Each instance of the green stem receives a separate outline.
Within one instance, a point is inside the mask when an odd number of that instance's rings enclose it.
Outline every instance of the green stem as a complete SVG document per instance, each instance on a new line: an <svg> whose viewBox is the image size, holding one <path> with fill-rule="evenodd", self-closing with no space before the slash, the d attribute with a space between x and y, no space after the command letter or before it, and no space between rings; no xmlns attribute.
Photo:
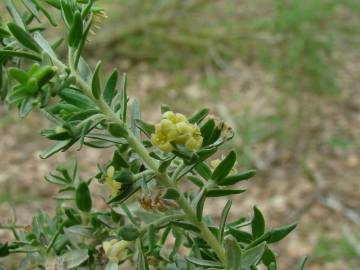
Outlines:
<svg viewBox="0 0 360 270"><path fill-rule="evenodd" d="M182 193L176 201L186 215L188 220L198 227L204 239L214 251L217 255L220 261L226 266L226 256L223 248L221 244L211 232L205 223L197 219L196 213L189 202ZM159 165L158 161L152 158L145 146L136 137L130 129L128 129L128 135L127 140L132 149L139 155L148 168L158 173L158 177L162 185L169 188L177 189L177 185L172 180L167 173L162 173L158 172ZM83 91L83 93L93 100L104 114L108 117L110 121L117 123L122 124L120 119L102 98L97 99L93 96L91 88L77 73L73 68L71 72L76 80L75 84ZM54 62L60 69L64 70L67 67L55 57Z"/></svg>

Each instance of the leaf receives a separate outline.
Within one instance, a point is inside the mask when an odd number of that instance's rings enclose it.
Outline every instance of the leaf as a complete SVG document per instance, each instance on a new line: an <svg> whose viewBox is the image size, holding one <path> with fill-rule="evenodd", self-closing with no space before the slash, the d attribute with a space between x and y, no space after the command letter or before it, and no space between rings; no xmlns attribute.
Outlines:
<svg viewBox="0 0 360 270"><path fill-rule="evenodd" d="M36 42L32 36L26 31L22 28L16 24L12 22L11 22L7 24L10 31L13 35L18 41L20 43L25 47L31 50L36 52L41 53L41 49Z"/></svg>
<svg viewBox="0 0 360 270"><path fill-rule="evenodd" d="M86 182L81 182L77 188L76 190L76 194L75 198L76 204L79 209L80 210L84 212L90 212L92 205L92 201L91 196L88 185Z"/></svg>
<svg viewBox="0 0 360 270"><path fill-rule="evenodd" d="M196 215L198 220L201 221L202 219L203 211L206 198L206 190L204 189L202 189L200 193L196 196L193 202L193 204L196 210Z"/></svg>
<svg viewBox="0 0 360 270"><path fill-rule="evenodd" d="M304 270L306 262L307 262L308 257L304 257L300 263L299 264L297 269L300 270Z"/></svg>
<svg viewBox="0 0 360 270"><path fill-rule="evenodd" d="M63 89L59 94L60 97L68 103L73 105L82 109L96 109L97 107L93 101L89 98L81 93L81 92L70 89Z"/></svg>
<svg viewBox="0 0 360 270"><path fill-rule="evenodd" d="M162 197L163 199L176 200L180 197L180 195L178 191L176 189L172 188L168 188L165 193Z"/></svg>
<svg viewBox="0 0 360 270"><path fill-rule="evenodd" d="M74 14L73 6L69 3L69 0L60 0L61 4L61 9L63 18L65 23L69 29L70 29L73 22L74 17L73 13Z"/></svg>
<svg viewBox="0 0 360 270"><path fill-rule="evenodd" d="M14 4L12 0L6 0L6 4L10 14L16 23L18 25L22 28L24 29L26 28L22 18Z"/></svg>
<svg viewBox="0 0 360 270"><path fill-rule="evenodd" d="M58 152L64 149L69 147L69 146L73 144L72 139L68 139L70 140L61 141L55 144L46 150L42 151L39 158L46 159Z"/></svg>
<svg viewBox="0 0 360 270"><path fill-rule="evenodd" d="M56 54L51 46L41 34L42 33L36 32L34 34L34 38L38 45L40 46L42 50L48 54L48 55L56 57Z"/></svg>
<svg viewBox="0 0 360 270"><path fill-rule="evenodd" d="M288 234L296 228L297 224L291 224L286 226L285 226L274 229L271 230L270 238L268 241L268 243L274 243L279 241L286 237Z"/></svg>
<svg viewBox="0 0 360 270"><path fill-rule="evenodd" d="M29 78L28 74L20 69L14 68L9 68L9 75L20 83L22 84L26 84Z"/></svg>
<svg viewBox="0 0 360 270"><path fill-rule="evenodd" d="M73 21L68 35L68 43L70 47L77 48L83 37L83 23L80 11L76 11L74 15Z"/></svg>
<svg viewBox="0 0 360 270"><path fill-rule="evenodd" d="M240 247L237 242L237 241L232 235L228 236L224 239L224 246L227 259L227 263L229 270L238 270L240 265L241 259L241 251Z"/></svg>
<svg viewBox="0 0 360 270"><path fill-rule="evenodd" d="M256 171L254 170L251 170L244 172L233 175L228 176L223 179L218 181L217 184L221 186L227 186L235 184L241 181L247 180L251 178L256 175Z"/></svg>
<svg viewBox="0 0 360 270"><path fill-rule="evenodd" d="M144 134L145 134L149 137L151 137L152 134L155 133L155 126L151 124L147 123L142 120L138 119L137 118L135 122L137 126Z"/></svg>
<svg viewBox="0 0 360 270"><path fill-rule="evenodd" d="M202 188L204 186L204 182L203 184L202 180L195 176L191 175L187 176L187 177L192 183L200 188Z"/></svg>
<svg viewBox="0 0 360 270"><path fill-rule="evenodd" d="M218 238L221 243L223 240L224 232L226 224L227 217L229 213L232 203L232 201L230 200L228 200L222 211L222 212L219 225L219 233Z"/></svg>
<svg viewBox="0 0 360 270"><path fill-rule="evenodd" d="M115 68L112 73L108 79L105 86L103 94L103 98L106 103L110 106L114 97L116 93L116 87L118 79L118 72Z"/></svg>
<svg viewBox="0 0 360 270"><path fill-rule="evenodd" d="M211 118L200 128L203 139L203 145L205 146L209 144L215 127L215 120Z"/></svg>
<svg viewBox="0 0 360 270"><path fill-rule="evenodd" d="M246 270L255 265L258 264L261 259L263 255L265 250L266 244L267 243L263 242L258 245L250 249L243 251L241 258L240 269L242 270Z"/></svg>
<svg viewBox="0 0 360 270"><path fill-rule="evenodd" d="M89 259L89 257L88 250L80 249L82 250L73 250L69 251L65 254L63 256L64 265L66 269L72 269L79 266L83 263Z"/></svg>
<svg viewBox="0 0 360 270"><path fill-rule="evenodd" d="M211 177L212 173L210 169L206 163L205 162L201 162L197 165L196 165L195 169L199 174L201 176L206 180L209 180Z"/></svg>
<svg viewBox="0 0 360 270"><path fill-rule="evenodd" d="M191 117L190 117L188 121L193 124L197 124L201 123L201 122L209 113L209 109L206 108L201 110Z"/></svg>
<svg viewBox="0 0 360 270"><path fill-rule="evenodd" d="M263 216L260 210L255 206L253 210L254 210L254 214L251 225L252 227L252 232L253 236L255 239L258 238L264 234L265 230L265 221Z"/></svg>
<svg viewBox="0 0 360 270"><path fill-rule="evenodd" d="M208 189L206 193L206 197L219 197L233 195L239 194L244 192L247 190L241 189Z"/></svg>
<svg viewBox="0 0 360 270"><path fill-rule="evenodd" d="M222 265L218 262L208 260L200 259L192 257L187 257L186 260L195 265L204 267L221 268L222 268Z"/></svg>
<svg viewBox="0 0 360 270"><path fill-rule="evenodd" d="M99 99L101 94L101 86L100 81L99 72L101 68L101 61L99 61L96 66L95 71L93 75L92 82L92 93L95 98L95 99Z"/></svg>
<svg viewBox="0 0 360 270"><path fill-rule="evenodd" d="M191 231L198 233L200 232L199 228L192 224L187 222L181 221L174 221L171 223L175 226L180 227L186 230Z"/></svg>
<svg viewBox="0 0 360 270"><path fill-rule="evenodd" d="M108 126L108 130L110 134L116 137L121 138L127 138L129 134L128 133L127 129L124 123L109 123Z"/></svg>
<svg viewBox="0 0 360 270"><path fill-rule="evenodd" d="M229 227L229 233L236 238L238 242L247 243L251 243L251 242L253 239L252 235L248 232L233 228L234 227Z"/></svg>
<svg viewBox="0 0 360 270"><path fill-rule="evenodd" d="M235 164L236 160L236 155L235 151L231 151L221 162L215 169L212 174L211 178L217 183L225 178L230 172L233 168Z"/></svg>
<svg viewBox="0 0 360 270"><path fill-rule="evenodd" d="M37 61L41 61L41 57L40 57L37 55L30 52L19 51L7 50L0 50L0 57L13 57L24 58Z"/></svg>
<svg viewBox="0 0 360 270"><path fill-rule="evenodd" d="M268 270L276 270L277 268L276 257L273 251L266 247L264 254L263 253L262 261L265 266L267 266Z"/></svg>
<svg viewBox="0 0 360 270"><path fill-rule="evenodd" d="M121 112L120 115L120 119L126 122L127 106L128 99L127 94L127 75L125 72L123 75L120 92L120 108Z"/></svg>
<svg viewBox="0 0 360 270"><path fill-rule="evenodd" d="M136 123L137 120L141 120L141 114L139 101L135 98L134 97L131 108L131 129L133 133L137 139L141 140L141 131L138 127Z"/></svg>

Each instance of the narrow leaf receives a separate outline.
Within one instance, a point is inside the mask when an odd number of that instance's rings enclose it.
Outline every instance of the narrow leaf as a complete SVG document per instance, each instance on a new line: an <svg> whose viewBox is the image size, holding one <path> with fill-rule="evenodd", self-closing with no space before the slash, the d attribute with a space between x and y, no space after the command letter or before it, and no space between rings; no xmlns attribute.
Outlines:
<svg viewBox="0 0 360 270"><path fill-rule="evenodd" d="M95 98L95 99L99 99L101 94L101 86L99 74L101 67L101 61L99 61L96 66L95 71L93 75L92 82L92 93Z"/></svg>
<svg viewBox="0 0 360 270"><path fill-rule="evenodd" d="M211 178L217 183L225 178L230 172L233 168L235 164L236 160L236 155L235 151L231 151L225 158L215 169L213 173Z"/></svg>

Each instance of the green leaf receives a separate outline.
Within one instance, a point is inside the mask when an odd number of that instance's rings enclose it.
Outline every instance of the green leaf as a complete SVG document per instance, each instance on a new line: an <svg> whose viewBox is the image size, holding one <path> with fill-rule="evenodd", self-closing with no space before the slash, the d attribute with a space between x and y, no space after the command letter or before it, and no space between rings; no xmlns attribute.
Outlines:
<svg viewBox="0 0 360 270"><path fill-rule="evenodd" d="M32 36L26 31L22 28L16 24L12 22L11 22L7 24L10 31L13 35L18 41L20 43L25 47L31 50L36 52L41 53L41 49L36 42Z"/></svg>
<svg viewBox="0 0 360 270"><path fill-rule="evenodd" d="M251 243L251 242L253 239L252 235L248 232L233 228L234 227L229 227L229 233L236 238L238 242L247 243Z"/></svg>
<svg viewBox="0 0 360 270"><path fill-rule="evenodd" d="M77 188L76 191L76 196L75 198L76 204L79 209L80 210L84 212L90 212L92 205L92 201L91 196L88 185L86 182L81 182Z"/></svg>
<svg viewBox="0 0 360 270"><path fill-rule="evenodd" d="M155 126L151 124L147 123L142 120L138 119L135 120L137 121L135 121L138 128L145 134L147 135L145 136L151 137L151 136L155 131Z"/></svg>
<svg viewBox="0 0 360 270"><path fill-rule="evenodd" d="M28 59L37 61L41 61L41 57L38 56L38 55L28 52L21 51L5 50L0 50L0 57L15 57Z"/></svg>
<svg viewBox="0 0 360 270"><path fill-rule="evenodd" d="M93 109L97 108L96 104L89 98L81 93L81 92L70 89L63 89L59 94L60 97L68 103L73 105L82 109Z"/></svg>
<svg viewBox="0 0 360 270"><path fill-rule="evenodd" d="M191 117L190 117L188 121L193 124L200 124L203 119L209 114L209 109L206 108L201 110Z"/></svg>
<svg viewBox="0 0 360 270"><path fill-rule="evenodd" d="M196 165L195 169L199 175L203 177L205 180L209 180L210 179L212 174L211 170L205 162L201 162L197 165Z"/></svg>
<svg viewBox="0 0 360 270"><path fill-rule="evenodd" d="M120 169L120 171L116 171L114 174L113 179L118 182L125 184L130 184L134 182L134 179L133 175L130 170L126 169Z"/></svg>
<svg viewBox="0 0 360 270"><path fill-rule="evenodd" d="M172 111L171 110L170 106L166 105L167 104L162 104L161 107L161 113L163 114L168 111Z"/></svg>
<svg viewBox="0 0 360 270"><path fill-rule="evenodd" d="M222 265L218 262L208 260L200 259L192 257L187 257L186 260L195 265L203 267L221 268L222 268Z"/></svg>
<svg viewBox="0 0 360 270"><path fill-rule="evenodd" d="M20 69L14 68L9 68L9 75L20 83L22 84L26 84L29 79L29 78L28 74Z"/></svg>
<svg viewBox="0 0 360 270"><path fill-rule="evenodd" d="M63 255L63 259L64 267L67 269L72 269L79 266L83 263L89 259L89 257L88 250L81 249L79 250L73 250L69 251Z"/></svg>
<svg viewBox="0 0 360 270"><path fill-rule="evenodd" d="M208 189L206 193L206 197L221 197L226 196L239 194L244 192L247 190L239 189Z"/></svg>
<svg viewBox="0 0 360 270"><path fill-rule="evenodd" d="M236 155L235 151L231 151L221 162L215 169L212 174L211 178L217 183L225 178L230 172L233 168L235 164L236 160Z"/></svg>
<svg viewBox="0 0 360 270"><path fill-rule="evenodd" d="M299 264L297 268L299 270L304 270L305 269L305 265L307 261L308 257L304 257L306 258L303 258L301 262Z"/></svg>
<svg viewBox="0 0 360 270"><path fill-rule="evenodd" d="M139 120L141 120L141 114L139 101L135 98L134 98L132 103L131 110L131 129L133 133L137 139L141 140L141 131L138 127L136 123Z"/></svg>
<svg viewBox="0 0 360 270"><path fill-rule="evenodd" d="M134 241L139 237L140 233L139 230L133 225L131 224L123 226L118 232L118 235L123 239L126 241Z"/></svg>
<svg viewBox="0 0 360 270"><path fill-rule="evenodd" d="M61 4L62 17L63 17L65 23L69 29L70 29L74 19L74 11L72 3L71 5L72 0L60 0Z"/></svg>
<svg viewBox="0 0 360 270"><path fill-rule="evenodd" d="M34 38L37 43L41 48L41 49L49 55L52 56L57 57L57 56L50 44L47 41L41 34L40 32L35 32L34 34Z"/></svg>
<svg viewBox="0 0 360 270"><path fill-rule="evenodd" d="M253 266L257 265L261 259L263 255L265 250L266 244L267 243L263 242L258 245L250 249L243 251L241 258L240 269L242 270L246 270Z"/></svg>
<svg viewBox="0 0 360 270"><path fill-rule="evenodd" d="M201 132L203 139L203 145L205 146L209 144L215 127L215 120L213 119L209 119L201 128Z"/></svg>
<svg viewBox="0 0 360 270"><path fill-rule="evenodd" d="M232 203L232 201L230 200L228 200L222 211L222 212L219 225L219 233L218 238L221 243L223 240L227 217L229 213Z"/></svg>
<svg viewBox="0 0 360 270"><path fill-rule="evenodd" d="M200 193L196 196L193 202L193 206L195 207L196 211L196 215L198 220L201 221L202 219L203 211L206 198L206 190L204 189L202 189Z"/></svg>
<svg viewBox="0 0 360 270"><path fill-rule="evenodd" d="M241 258L241 251L240 247L237 242L237 241L232 235L228 236L224 239L224 246L227 259L227 263L228 267L229 270L238 270L240 266Z"/></svg>
<svg viewBox="0 0 360 270"><path fill-rule="evenodd" d="M74 15L73 21L68 35L68 43L70 47L77 48L80 43L82 38L83 38L83 23L80 11L76 11Z"/></svg>
<svg viewBox="0 0 360 270"><path fill-rule="evenodd" d="M171 223L175 226L182 228L186 230L191 231L198 233L200 232L199 228L196 226L188 222L180 221L174 221Z"/></svg>
<svg viewBox="0 0 360 270"><path fill-rule="evenodd" d="M46 150L42 151L39 158L46 159L58 152L64 149L70 147L68 146L73 144L71 143L73 143L71 139L65 141L61 141L55 144Z"/></svg>
<svg viewBox="0 0 360 270"><path fill-rule="evenodd" d="M168 188L165 193L162 197L163 199L176 200L180 197L180 195L178 191L176 189L172 188Z"/></svg>
<svg viewBox="0 0 360 270"><path fill-rule="evenodd" d="M127 75L125 72L123 75L120 92L120 119L126 122L127 108L128 97L127 96Z"/></svg>
<svg viewBox="0 0 360 270"><path fill-rule="evenodd" d="M276 256L273 251L266 247L265 251L262 258L262 261L265 266L267 266L268 270L275 270L277 269Z"/></svg>
<svg viewBox="0 0 360 270"><path fill-rule="evenodd" d="M270 238L268 241L268 243L274 243L279 241L286 237L286 236L296 228L297 224L291 224L286 226L285 226L274 229L271 230Z"/></svg>
<svg viewBox="0 0 360 270"><path fill-rule="evenodd" d="M16 24L20 26L20 27L24 29L26 28L23 20L12 0L6 0L6 4L10 14L14 20Z"/></svg>
<svg viewBox="0 0 360 270"><path fill-rule="evenodd" d="M250 170L245 172L234 174L236 175L231 175L226 177L221 180L220 180L216 183L221 186L227 186L235 184L241 181L247 180L251 178L256 175L256 171L254 170Z"/></svg>
<svg viewBox="0 0 360 270"><path fill-rule="evenodd" d="M253 236L255 239L258 238L264 234L265 230L265 221L263 216L260 210L256 207L254 207L254 214L251 225L252 227L252 232Z"/></svg>
<svg viewBox="0 0 360 270"><path fill-rule="evenodd" d="M116 93L116 87L118 79L118 71L115 69L110 76L107 81L104 89L103 96L104 101L110 106L114 97Z"/></svg>
<svg viewBox="0 0 360 270"><path fill-rule="evenodd" d="M55 20L43 5L37 0L31 0L31 2L35 5L37 9L41 11L47 18L51 24L52 26L56 27L57 25L56 21Z"/></svg>
<svg viewBox="0 0 360 270"><path fill-rule="evenodd" d="M95 71L93 75L92 82L92 93L95 98L95 99L99 99L101 94L101 85L100 81L99 72L101 68L101 61L99 61L96 66Z"/></svg>
<svg viewBox="0 0 360 270"><path fill-rule="evenodd" d="M192 183L200 188L202 188L204 186L204 182L203 184L202 180L195 176L191 175L187 176L187 177Z"/></svg>
<svg viewBox="0 0 360 270"><path fill-rule="evenodd" d="M114 136L120 138L127 138L128 136L129 135L126 127L125 124L121 123L109 123L108 128L109 133Z"/></svg>

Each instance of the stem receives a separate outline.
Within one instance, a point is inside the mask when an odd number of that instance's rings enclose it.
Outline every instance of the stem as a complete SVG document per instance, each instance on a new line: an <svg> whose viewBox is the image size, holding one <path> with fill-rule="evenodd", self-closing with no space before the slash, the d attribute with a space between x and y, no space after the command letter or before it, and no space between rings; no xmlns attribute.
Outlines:
<svg viewBox="0 0 360 270"><path fill-rule="evenodd" d="M205 223L198 219L194 210L182 193L176 201L186 215L188 220L198 227L204 239L214 251L223 265L227 265L225 252L221 244L211 232ZM162 173L158 172L159 165L158 161L152 158L147 150L144 146L135 136L131 130L127 128L128 134L127 140L132 149L136 152L143 161L147 167L157 173L160 181L162 185L168 188L172 188L177 189L177 185L171 179L167 173ZM123 124L119 117L115 114L104 100L95 98L92 93L91 87L77 74L76 70L71 68L71 74L76 80L75 84L83 91L83 93L93 100L98 106L101 111L113 122ZM63 70L67 67L63 63L56 58L53 58L54 63L61 69Z"/></svg>

